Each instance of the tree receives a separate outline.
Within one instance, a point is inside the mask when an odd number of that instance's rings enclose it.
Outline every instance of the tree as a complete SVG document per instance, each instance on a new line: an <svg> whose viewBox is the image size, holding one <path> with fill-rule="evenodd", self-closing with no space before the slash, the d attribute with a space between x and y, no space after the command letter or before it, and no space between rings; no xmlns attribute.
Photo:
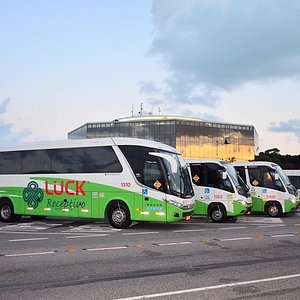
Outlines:
<svg viewBox="0 0 300 300"><path fill-rule="evenodd" d="M269 149L264 152L260 152L258 156L255 156L255 160L258 161L270 161L276 163L282 167L282 169L300 169L300 155L282 155L280 154L280 150L277 148L271 148L273 149Z"/></svg>

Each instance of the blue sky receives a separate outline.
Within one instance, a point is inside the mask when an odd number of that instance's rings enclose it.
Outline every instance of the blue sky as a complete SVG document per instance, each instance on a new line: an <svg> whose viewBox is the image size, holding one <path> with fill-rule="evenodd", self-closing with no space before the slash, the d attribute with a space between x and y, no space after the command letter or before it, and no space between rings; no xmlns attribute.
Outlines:
<svg viewBox="0 0 300 300"><path fill-rule="evenodd" d="M0 147L28 141L60 139L66 138L68 132L87 122L96 121L107 121L131 115L132 107L136 115L143 102L143 115L148 113L174 115L186 115L208 120L255 125L259 135L259 151L277 147L284 154L300 154L300 38L300 2L296 0L274 0L270 1L252 0L109 0L62 0L58 1L42 0L0 0Z"/></svg>

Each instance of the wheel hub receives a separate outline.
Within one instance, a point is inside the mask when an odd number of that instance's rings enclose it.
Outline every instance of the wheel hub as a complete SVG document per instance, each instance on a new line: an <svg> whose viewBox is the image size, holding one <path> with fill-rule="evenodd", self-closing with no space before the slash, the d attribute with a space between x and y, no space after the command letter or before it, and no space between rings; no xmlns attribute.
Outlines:
<svg viewBox="0 0 300 300"><path fill-rule="evenodd" d="M114 222L119 224L123 223L126 218L126 215L124 211L120 209L117 209L113 212L112 217L112 218Z"/></svg>
<svg viewBox="0 0 300 300"><path fill-rule="evenodd" d="M5 219L9 218L11 214L11 210L9 206L8 205L4 205L3 207L2 205L1 212L1 216L4 220Z"/></svg>
<svg viewBox="0 0 300 300"><path fill-rule="evenodd" d="M277 215L278 213L278 208L275 206L270 206L269 211L271 215Z"/></svg>
<svg viewBox="0 0 300 300"><path fill-rule="evenodd" d="M222 212L219 210L215 210L213 214L215 220L216 219L221 219L222 217Z"/></svg>

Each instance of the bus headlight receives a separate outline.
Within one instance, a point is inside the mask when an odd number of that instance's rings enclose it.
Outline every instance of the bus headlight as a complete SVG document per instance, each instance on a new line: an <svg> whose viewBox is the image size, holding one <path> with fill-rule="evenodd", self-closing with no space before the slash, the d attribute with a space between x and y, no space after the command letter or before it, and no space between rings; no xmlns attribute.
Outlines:
<svg viewBox="0 0 300 300"><path fill-rule="evenodd" d="M296 199L291 199L291 202L294 204L296 204L297 200L296 202Z"/></svg>
<svg viewBox="0 0 300 300"><path fill-rule="evenodd" d="M244 200L239 200L239 201L243 206L247 206L249 204Z"/></svg>
<svg viewBox="0 0 300 300"><path fill-rule="evenodd" d="M183 203L178 202L174 200L169 199L168 202L170 204L175 206L179 208L182 208L183 207Z"/></svg>

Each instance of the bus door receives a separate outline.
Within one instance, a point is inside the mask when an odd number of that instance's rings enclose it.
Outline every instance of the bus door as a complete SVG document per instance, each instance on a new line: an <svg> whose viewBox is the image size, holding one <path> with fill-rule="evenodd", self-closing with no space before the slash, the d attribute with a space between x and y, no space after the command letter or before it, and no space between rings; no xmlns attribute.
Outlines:
<svg viewBox="0 0 300 300"><path fill-rule="evenodd" d="M210 188L206 186L206 168L204 164L200 164L196 163L194 164L190 163L190 169L192 180L194 187L195 199L196 201L195 205L194 214L205 215L207 214L207 208L212 199L211 189Z"/></svg>
<svg viewBox="0 0 300 300"><path fill-rule="evenodd" d="M143 174L143 182L145 186L142 188L142 192L140 196L142 204L142 220L147 221L166 221L167 217L167 211L165 198L166 196L165 192L166 186L165 178L161 168L160 163L156 156L152 159L146 159L144 163Z"/></svg>

